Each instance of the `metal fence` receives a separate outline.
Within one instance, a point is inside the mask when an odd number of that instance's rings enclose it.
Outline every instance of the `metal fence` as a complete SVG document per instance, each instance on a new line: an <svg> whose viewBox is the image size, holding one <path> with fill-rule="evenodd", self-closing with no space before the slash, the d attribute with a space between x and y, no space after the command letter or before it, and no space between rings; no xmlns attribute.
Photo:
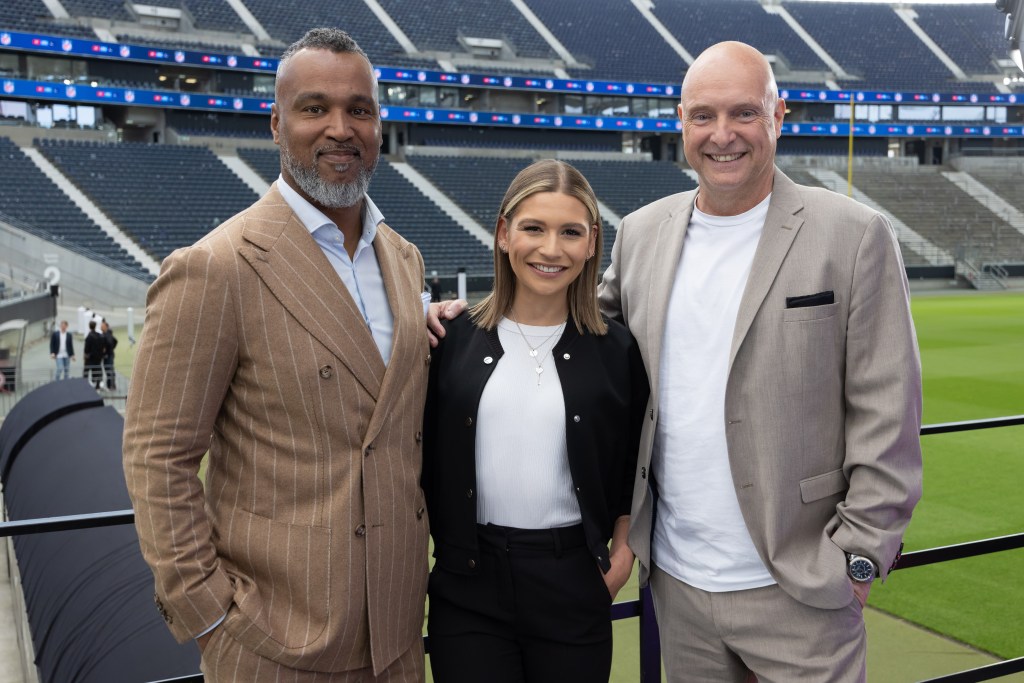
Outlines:
<svg viewBox="0 0 1024 683"><path fill-rule="evenodd" d="M660 645L650 589L641 589L640 599L612 604L612 620L639 618L641 653L639 679L640 683L661 683ZM1024 548L1024 532L1015 534L904 553L895 569L901 570L992 553ZM0 523L0 538L28 534L83 529L134 523L134 512L130 510L26 520L12 521ZM1024 656L977 668L926 680L920 683L972 683L999 678L1024 671ZM1024 415L928 425L922 427L922 436L1000 427L1024 425ZM151 682L156 683L203 683L204 679L202 673L187 676ZM425 638L428 653L430 642Z"/></svg>

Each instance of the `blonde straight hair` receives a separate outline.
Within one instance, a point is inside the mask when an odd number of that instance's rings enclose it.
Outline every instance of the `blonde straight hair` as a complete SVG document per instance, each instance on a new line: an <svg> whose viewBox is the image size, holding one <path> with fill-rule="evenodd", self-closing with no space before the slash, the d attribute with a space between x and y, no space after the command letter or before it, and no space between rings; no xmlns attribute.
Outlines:
<svg viewBox="0 0 1024 683"><path fill-rule="evenodd" d="M588 211L591 230L596 230L594 256L587 260L579 276L569 286L567 293L570 315L581 335L585 330L598 336L607 333L607 325L601 316L597 296L597 289L601 259L603 253L601 221L595 194L586 178L574 166L559 160L549 159L535 162L518 173L507 190L500 207L494 230L494 285L491 293L469 311L472 319L479 327L490 330L511 310L515 292L516 278L508 255L498 247L498 226L503 216L509 226L517 210L523 201L535 194L549 192L561 193L578 199Z"/></svg>

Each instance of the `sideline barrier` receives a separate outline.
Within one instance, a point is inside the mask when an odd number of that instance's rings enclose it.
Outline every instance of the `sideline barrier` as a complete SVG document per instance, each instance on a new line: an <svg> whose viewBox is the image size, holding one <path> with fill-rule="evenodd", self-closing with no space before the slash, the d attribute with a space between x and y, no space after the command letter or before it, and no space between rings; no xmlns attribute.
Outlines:
<svg viewBox="0 0 1024 683"><path fill-rule="evenodd" d="M649 588L641 590L641 599L612 604L612 620L640 617L640 683L660 683L661 677L659 637ZM1024 548L1024 532L1015 534L904 553L894 570L900 570L1009 550ZM126 510L36 519L0 522L0 538L29 534L83 529L134 523L134 511ZM1024 671L1024 656L923 681L919 683L972 683L999 678ZM1024 425L1024 414L999 418L934 424L922 426L921 436L1002 427ZM154 683L204 683L203 674L186 676L149 682Z"/></svg>

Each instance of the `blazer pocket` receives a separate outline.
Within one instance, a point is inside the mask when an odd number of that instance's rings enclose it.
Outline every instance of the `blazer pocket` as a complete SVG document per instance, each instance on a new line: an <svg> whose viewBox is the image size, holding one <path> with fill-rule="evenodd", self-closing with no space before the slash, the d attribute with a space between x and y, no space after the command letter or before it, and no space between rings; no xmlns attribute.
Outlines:
<svg viewBox="0 0 1024 683"><path fill-rule="evenodd" d="M810 503L845 491L848 487L848 482L841 468L800 481L801 498L804 503Z"/></svg>
<svg viewBox="0 0 1024 683"><path fill-rule="evenodd" d="M235 637L259 654L274 658L284 649L295 649L309 646L321 636L327 626L330 600L331 529L327 528L283 523L243 510L234 510L227 543L226 558L236 567L235 597L239 617L226 623Z"/></svg>
<svg viewBox="0 0 1024 683"><path fill-rule="evenodd" d="M783 316L784 322L794 322L809 321L829 318L834 316L838 309L838 303L796 308L790 308L784 309Z"/></svg>

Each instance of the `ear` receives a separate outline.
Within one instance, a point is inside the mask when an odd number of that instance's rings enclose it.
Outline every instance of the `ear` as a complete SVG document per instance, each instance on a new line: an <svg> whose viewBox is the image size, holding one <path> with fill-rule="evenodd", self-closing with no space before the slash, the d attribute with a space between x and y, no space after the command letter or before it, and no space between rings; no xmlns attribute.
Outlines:
<svg viewBox="0 0 1024 683"><path fill-rule="evenodd" d="M596 248L596 239L600 225L596 223L591 226L590 234L588 255L588 259L594 256Z"/></svg>
<svg viewBox="0 0 1024 683"><path fill-rule="evenodd" d="M279 139L279 127L280 123L278 106L275 102L271 106L271 118L270 123L274 144L280 144Z"/></svg>
<svg viewBox="0 0 1024 683"><path fill-rule="evenodd" d="M775 111L773 113L775 132L776 140L781 136L782 129L781 128L786 110L786 102L780 98L777 103Z"/></svg>
<svg viewBox="0 0 1024 683"><path fill-rule="evenodd" d="M509 235L508 230L508 220L502 215L498 220L496 228L496 243L501 251L507 252L508 248Z"/></svg>

